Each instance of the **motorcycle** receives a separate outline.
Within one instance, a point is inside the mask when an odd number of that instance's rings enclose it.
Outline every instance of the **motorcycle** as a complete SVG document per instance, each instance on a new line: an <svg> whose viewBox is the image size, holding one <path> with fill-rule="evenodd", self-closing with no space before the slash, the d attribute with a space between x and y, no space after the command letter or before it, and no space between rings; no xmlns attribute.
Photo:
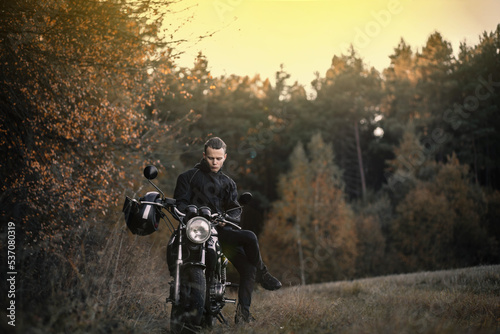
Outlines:
<svg viewBox="0 0 500 334"><path fill-rule="evenodd" d="M170 328L173 333L192 333L201 328L212 327L218 321L224 324L228 324L221 311L227 303L236 303L235 299L225 297L227 286L238 286L227 281L226 270L229 261L222 252L221 247L218 241L217 226L227 224L239 229L238 220L229 216L228 212L222 213L212 213L209 207L197 207L191 204L182 212L177 208L175 199L167 198L161 190L152 182L158 175L158 170L153 166L147 166L144 170L144 176L148 181L158 192L149 192L138 200L126 197L123 209L127 225L131 232L138 235L149 235L158 229L160 219L164 220L172 233L167 246L167 263L171 277L169 298L165 301L172 304L171 311ZM252 199L252 195L247 192L241 195L239 200L241 206L230 210L240 209ZM169 213L178 223L176 228L165 212Z"/></svg>

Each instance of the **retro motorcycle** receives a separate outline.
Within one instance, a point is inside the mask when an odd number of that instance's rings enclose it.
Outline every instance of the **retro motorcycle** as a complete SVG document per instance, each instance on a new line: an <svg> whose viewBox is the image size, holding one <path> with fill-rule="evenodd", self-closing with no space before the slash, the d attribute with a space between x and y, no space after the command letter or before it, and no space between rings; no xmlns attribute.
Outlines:
<svg viewBox="0 0 500 334"><path fill-rule="evenodd" d="M170 283L170 293L166 303L172 303L170 325L172 333L192 333L204 327L212 327L217 321L228 324L221 311L226 303L236 303L235 299L225 298L226 286L238 286L227 281L226 272L228 260L222 252L218 239L216 227L221 224L229 224L241 229L238 225L239 221L224 213L212 213L209 207L197 207L191 204L182 212L177 208L175 199L165 197L164 193L151 181L158 176L158 170L153 166L149 166L144 169L144 175L148 181L158 192L149 192L138 200L126 197L123 209L127 225L131 232L138 235L149 235L158 229L160 219L164 220L172 233L167 246L167 263L172 279ZM239 199L240 205L245 205L253 198L249 192L242 194ZM166 212L178 222L177 228L173 225ZM230 210L241 209L241 206Z"/></svg>

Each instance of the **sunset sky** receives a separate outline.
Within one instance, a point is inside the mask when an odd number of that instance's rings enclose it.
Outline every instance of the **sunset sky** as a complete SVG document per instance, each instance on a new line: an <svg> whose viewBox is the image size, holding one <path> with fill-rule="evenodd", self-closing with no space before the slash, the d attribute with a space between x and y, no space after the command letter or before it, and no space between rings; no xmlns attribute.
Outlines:
<svg viewBox="0 0 500 334"><path fill-rule="evenodd" d="M314 73L318 71L322 77L330 66L332 57L346 52L346 48L352 43L366 64L380 70L389 66L389 57L402 38L416 51L421 49L434 31L440 32L447 41L451 42L455 55L461 42L466 41L468 45L476 45L483 31L492 32L500 22L500 0L292 0L182 0L181 7L193 6L178 16L179 22L185 22L186 17L193 17L176 36L188 38L191 42L183 46L184 55L178 61L178 65L191 67L198 52L202 51L208 60L209 68L213 76L237 74L242 76L260 74L262 79L269 78L274 83L274 74L282 63L286 72L292 75L290 84L296 81L307 87L314 78ZM196 37L216 31L214 35L198 42Z"/></svg>

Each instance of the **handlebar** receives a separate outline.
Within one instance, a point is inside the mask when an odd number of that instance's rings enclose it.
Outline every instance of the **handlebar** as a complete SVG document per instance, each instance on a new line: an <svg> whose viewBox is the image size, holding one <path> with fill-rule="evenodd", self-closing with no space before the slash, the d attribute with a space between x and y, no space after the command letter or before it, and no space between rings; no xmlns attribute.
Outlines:
<svg viewBox="0 0 500 334"><path fill-rule="evenodd" d="M238 224L240 223L240 219L236 218L226 215L224 216L224 220L225 220L234 224Z"/></svg>
<svg viewBox="0 0 500 334"><path fill-rule="evenodd" d="M187 215L183 213L176 207L174 207L174 212L180 217L184 217Z"/></svg>
<svg viewBox="0 0 500 334"><path fill-rule="evenodd" d="M210 216L218 225L223 224L228 224L238 229L241 229L240 225L239 227L240 219L232 217L226 214L215 213ZM145 201L141 201L140 204L145 204L152 205L165 208L169 206L172 207L174 212L177 216L182 218L186 216L186 214L180 211L175 205L175 200L166 198L165 200L157 202Z"/></svg>
<svg viewBox="0 0 500 334"><path fill-rule="evenodd" d="M226 214L222 214L216 213L211 216L216 219L215 220L219 222L219 225L222 226L228 224L238 229L241 229L240 225L239 227L240 220L236 218L231 217ZM224 225L220 225L221 223Z"/></svg>
<svg viewBox="0 0 500 334"><path fill-rule="evenodd" d="M159 206L163 207L164 205L161 203L156 202L144 201L140 201L140 204L145 204Z"/></svg>

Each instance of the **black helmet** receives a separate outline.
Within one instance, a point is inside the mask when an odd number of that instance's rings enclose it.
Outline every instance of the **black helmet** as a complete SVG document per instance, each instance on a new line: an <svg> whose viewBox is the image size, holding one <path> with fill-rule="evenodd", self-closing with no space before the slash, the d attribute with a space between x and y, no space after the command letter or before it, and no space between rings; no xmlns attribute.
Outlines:
<svg viewBox="0 0 500 334"><path fill-rule="evenodd" d="M160 214L156 206L149 204L140 204L137 200L126 197L124 205L122 210L124 213L127 226L133 234L144 236L155 232L158 228L160 218ZM161 195L157 192L148 192L144 197L140 198L140 202L155 202Z"/></svg>

